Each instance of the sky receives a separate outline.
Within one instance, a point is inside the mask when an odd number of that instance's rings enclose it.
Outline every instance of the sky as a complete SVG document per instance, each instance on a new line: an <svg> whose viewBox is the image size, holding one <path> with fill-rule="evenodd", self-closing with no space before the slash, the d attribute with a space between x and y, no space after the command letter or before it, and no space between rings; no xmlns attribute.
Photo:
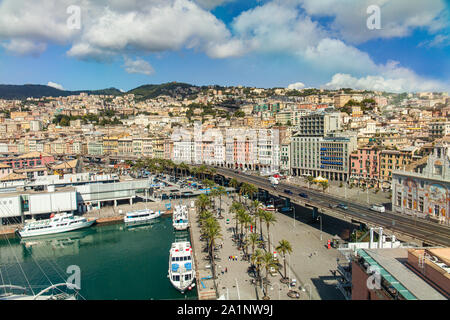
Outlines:
<svg viewBox="0 0 450 320"><path fill-rule="evenodd" d="M126 91L144 84L154 84L175 81L201 85L246 86L266 88L277 87L300 89L312 87L330 89L351 88L395 92L450 91L450 0L163 0L0 0L0 84L47 84L64 90L99 89L113 87Z"/></svg>

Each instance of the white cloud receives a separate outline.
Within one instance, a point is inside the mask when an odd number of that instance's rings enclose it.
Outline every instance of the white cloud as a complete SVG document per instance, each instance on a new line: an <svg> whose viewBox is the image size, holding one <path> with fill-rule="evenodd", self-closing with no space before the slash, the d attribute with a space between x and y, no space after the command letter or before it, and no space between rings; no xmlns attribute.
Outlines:
<svg viewBox="0 0 450 320"><path fill-rule="evenodd" d="M61 90L65 90L62 85L54 82L52 82L51 81L47 83L47 87L48 86Z"/></svg>
<svg viewBox="0 0 450 320"><path fill-rule="evenodd" d="M367 76L359 78L354 77L349 74L342 74L341 73L333 75L332 80L322 87L331 89L350 88L365 90L383 91L400 93L401 92L407 92L448 90L449 86L439 82L420 78L413 74L408 76L388 78L380 75L372 76Z"/></svg>
<svg viewBox="0 0 450 320"><path fill-rule="evenodd" d="M418 44L419 47L424 46L429 48L434 47L442 47L449 46L450 44L450 35L438 34L433 39L424 41Z"/></svg>
<svg viewBox="0 0 450 320"><path fill-rule="evenodd" d="M289 84L287 88L287 89L294 90L300 90L304 88L305 86L305 84L301 82L295 82L297 83Z"/></svg>
<svg viewBox="0 0 450 320"><path fill-rule="evenodd" d="M154 73L154 69L153 68L149 63L142 59L138 58L135 60L133 60L125 56L124 61L125 59L124 67L127 73L134 74L141 74L150 75Z"/></svg>
<svg viewBox="0 0 450 320"><path fill-rule="evenodd" d="M37 56L46 50L46 44L41 42L37 42L19 39L12 39L12 40L5 42L1 44L9 53L21 55L28 55Z"/></svg>
<svg viewBox="0 0 450 320"><path fill-rule="evenodd" d="M383 0L325 0L321 1L313 0L298 0L297 2L304 8L308 15L316 17L332 17L331 29L343 40L355 43L360 43L371 39L382 38L404 37L411 34L414 29L419 28L423 28L431 32L435 32L449 26L449 22L447 16L445 0L397 0L393 1ZM380 7L381 26L381 30L369 30L366 25L369 15L366 9L371 5L376 5Z"/></svg>
<svg viewBox="0 0 450 320"><path fill-rule="evenodd" d="M158 5L152 4L145 4L140 8L128 11L116 11L109 7L101 11L99 17L93 20L90 24L86 25L81 36L73 45L67 55L79 58L93 58L100 59L104 56L108 57L115 54L139 51L143 53L151 53L178 50L184 48L191 48L205 50L226 40L229 36L229 32L224 24L212 14L191 1L185 0L170 0L168 1L159 1Z"/></svg>
<svg viewBox="0 0 450 320"><path fill-rule="evenodd" d="M77 4L70 0L37 0L33 1L19 0L1 0L0 5L0 40L8 40L35 41L45 43L53 43L71 45L68 56L84 59L107 60L119 54L134 52L147 53L178 50L184 48L190 48L205 51L226 41L230 37L230 33L223 22L219 20L210 12L191 0L133 0L125 2L120 0L99 0L95 1L81 0ZM70 16L66 11L69 5L80 5L81 11L81 30L68 28L67 21ZM219 5L222 1L215 1L210 4ZM11 46L11 51L16 47Z"/></svg>
<svg viewBox="0 0 450 320"><path fill-rule="evenodd" d="M206 9L210 10L228 3L236 1L237 0L195 0L195 2L199 4L202 7Z"/></svg>

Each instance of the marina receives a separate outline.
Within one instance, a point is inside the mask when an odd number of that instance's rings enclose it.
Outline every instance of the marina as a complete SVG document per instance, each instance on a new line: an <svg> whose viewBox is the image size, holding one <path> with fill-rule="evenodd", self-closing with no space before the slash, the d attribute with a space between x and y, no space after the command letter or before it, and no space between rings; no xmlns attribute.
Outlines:
<svg viewBox="0 0 450 320"><path fill-rule="evenodd" d="M171 299L197 299L196 287L182 294L172 286L167 276L170 245L175 241L189 241L189 233L183 232L175 237L172 226L172 218L163 216L145 225L138 225L128 228L122 223L95 225L86 229L35 238L25 239L0 237L0 270L3 277L4 286L11 284L27 289L27 294L34 295L53 284L64 283L71 273L66 273L68 267L75 265L81 269L81 288L79 292L80 296L86 300L99 299L113 300L118 299L156 300ZM45 277L41 270L45 270Z"/></svg>

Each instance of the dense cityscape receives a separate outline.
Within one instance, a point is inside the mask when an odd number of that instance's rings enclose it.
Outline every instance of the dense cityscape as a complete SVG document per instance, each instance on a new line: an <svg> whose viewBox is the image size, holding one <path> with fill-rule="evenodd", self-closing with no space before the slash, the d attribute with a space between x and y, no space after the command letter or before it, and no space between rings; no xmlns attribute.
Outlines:
<svg viewBox="0 0 450 320"><path fill-rule="evenodd" d="M75 213L97 221L97 224L122 221L124 212L138 206L147 208L149 199L156 210L171 212L177 200L190 204L206 222L221 225L212 216L227 217L226 223L238 227L231 235L238 247L234 249L228 248L232 262L238 252L251 256L255 253L255 244L271 252L273 261L267 264L266 277L276 275L275 267L280 270L281 281L296 288L286 268L286 253L290 253L298 239L283 240L281 223L293 223L279 219L272 235L279 243L262 231L267 220L267 233L280 214L287 220L305 218L305 226L318 228L314 215L320 220L320 242L326 243L322 234L322 218L329 212L316 204L316 192L343 201L328 208L343 212L349 209L344 200L383 214L390 212L414 219L415 226L442 225L442 237L422 237L414 231L377 230L384 225L352 217L353 231L346 225L329 226L328 249L332 239L334 248L370 248L383 246L372 239L374 227L378 239L389 236L383 247L410 248L410 238L420 245L432 245L432 256L446 255L433 246L448 245L449 180L450 99L446 93L397 94L346 89L339 90L305 89L264 89L241 87L197 87L185 84L170 83L152 87L152 95L162 89L164 93L148 99L148 89L134 89L141 94L126 93L111 95L81 93L67 96L0 100L2 140L0 144L2 221L5 234L28 219L43 219L56 212ZM353 280L353 293L345 283L349 267L341 266L334 273L335 289L325 293L314 290L320 299L359 299L364 295ZM214 281L213 291L197 286L199 299L225 297ZM206 271L199 269L197 275L204 282L224 270ZM409 293L400 296L387 290L383 298L399 299L420 298ZM242 283L240 295L248 299L258 298ZM206 239L205 230L194 225L194 220L190 222L191 231ZM427 298L440 299L439 290L430 289ZM260 297L269 297L267 286L261 285ZM283 299L301 295L293 288ZM308 191L294 194L290 188L297 188ZM409 260L421 255L412 249ZM276 256L277 250L283 252L283 263ZM302 290L309 280L300 278ZM339 258L338 253L332 253L332 261ZM330 265L330 256L326 252L324 257ZM254 233L260 223L260 236ZM299 197L311 204L295 201ZM223 230L218 239L222 247ZM244 178L259 177L255 182ZM248 203L242 196L254 200ZM263 260L264 253L257 249Z"/></svg>

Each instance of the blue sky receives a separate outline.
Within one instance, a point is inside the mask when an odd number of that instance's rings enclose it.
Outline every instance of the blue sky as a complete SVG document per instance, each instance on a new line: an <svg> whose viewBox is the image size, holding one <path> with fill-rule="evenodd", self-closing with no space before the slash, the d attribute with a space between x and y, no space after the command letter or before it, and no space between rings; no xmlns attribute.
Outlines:
<svg viewBox="0 0 450 320"><path fill-rule="evenodd" d="M50 83L70 90L115 87L126 91L143 84L176 81L202 85L214 84L265 87L320 87L329 88L350 87L398 92L409 91L448 91L450 87L450 54L449 1L393 0L387 2L380 0L274 0L270 1L206 0L136 0L125 2L118 0L77 1L71 0L38 0L32 1L0 0L0 84ZM370 15L366 13L367 6L378 3L380 10L381 30L368 30L366 22ZM67 8L74 4L80 7L80 29L67 28Z"/></svg>

